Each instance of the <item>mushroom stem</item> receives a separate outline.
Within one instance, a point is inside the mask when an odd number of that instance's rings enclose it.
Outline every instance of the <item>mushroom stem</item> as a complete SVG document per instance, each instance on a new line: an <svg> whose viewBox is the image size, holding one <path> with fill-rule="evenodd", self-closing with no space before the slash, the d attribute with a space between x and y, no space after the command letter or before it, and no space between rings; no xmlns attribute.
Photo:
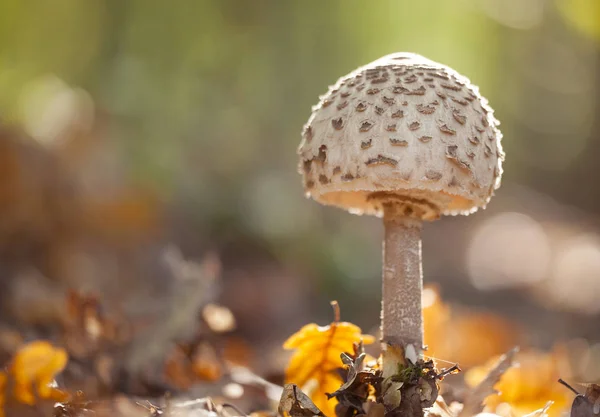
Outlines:
<svg viewBox="0 0 600 417"><path fill-rule="evenodd" d="M401 211L395 206L384 204L384 216L385 238L383 246L383 277L382 318L382 339L384 343L399 345L405 347L411 343L418 355L423 351L423 325L421 304L422 288L422 268L421 235L422 224L420 220L400 215Z"/></svg>

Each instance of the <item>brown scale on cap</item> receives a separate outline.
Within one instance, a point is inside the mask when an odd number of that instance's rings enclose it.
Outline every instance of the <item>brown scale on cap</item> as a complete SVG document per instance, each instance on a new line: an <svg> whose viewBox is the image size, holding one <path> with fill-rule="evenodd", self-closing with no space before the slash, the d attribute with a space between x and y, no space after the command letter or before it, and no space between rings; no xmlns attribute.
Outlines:
<svg viewBox="0 0 600 417"><path fill-rule="evenodd" d="M366 149L370 148L372 145L372 139L368 139L367 141L362 141L361 144L361 149L365 150Z"/></svg>
<svg viewBox="0 0 600 417"><path fill-rule="evenodd" d="M419 129L421 125L422 124L418 121L412 121L408 126L409 130L414 131Z"/></svg>
<svg viewBox="0 0 600 417"><path fill-rule="evenodd" d="M434 106L421 104L417 104L416 109L417 107L417 111L423 114L430 114L434 113L436 109Z"/></svg>
<svg viewBox="0 0 600 417"><path fill-rule="evenodd" d="M469 80L448 67L414 54L392 54L360 68L339 80L321 99L305 127L302 142L298 150L301 160L300 172L304 175L307 195L324 204L335 205L356 213L382 215L382 204L375 204L373 196L385 193L401 196L408 205L412 199L429 201L429 210L413 210L412 217L420 217L427 211L429 219L444 214L467 214L485 206L500 183L504 155L500 142L501 136L493 111ZM411 172L409 179L403 178L403 173ZM431 207L436 207L437 214L431 214Z"/></svg>
<svg viewBox="0 0 600 417"><path fill-rule="evenodd" d="M405 140L394 138L390 138L389 140L391 145L394 146L408 147L408 142Z"/></svg>

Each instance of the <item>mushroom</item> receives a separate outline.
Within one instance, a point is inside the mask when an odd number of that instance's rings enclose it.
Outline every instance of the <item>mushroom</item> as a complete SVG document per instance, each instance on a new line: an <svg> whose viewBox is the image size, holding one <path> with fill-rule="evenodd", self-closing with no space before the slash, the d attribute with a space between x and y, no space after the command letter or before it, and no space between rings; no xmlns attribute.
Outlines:
<svg viewBox="0 0 600 417"><path fill-rule="evenodd" d="M352 213L374 215L383 218L385 229L383 252L382 340L384 344L401 346L408 355L423 357L421 228L423 221L437 220L442 215L467 215L485 207L500 184L504 156L498 123L486 100L469 80L448 67L412 53L394 53L368 64L339 79L312 109L312 114L303 130L303 138L298 150L306 195L323 204L340 207Z"/></svg>

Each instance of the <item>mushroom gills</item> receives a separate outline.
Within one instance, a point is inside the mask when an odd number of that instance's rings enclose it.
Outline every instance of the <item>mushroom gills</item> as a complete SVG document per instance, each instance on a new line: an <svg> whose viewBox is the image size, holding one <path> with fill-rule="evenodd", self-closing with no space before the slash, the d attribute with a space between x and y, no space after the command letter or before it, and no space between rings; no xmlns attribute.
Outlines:
<svg viewBox="0 0 600 417"><path fill-rule="evenodd" d="M435 220L439 218L441 214L439 207L434 203L426 199L414 197L404 194L393 192L382 191L370 193L367 197L367 201L376 206L381 212L385 206L385 211L393 211L399 217L413 218L421 220Z"/></svg>

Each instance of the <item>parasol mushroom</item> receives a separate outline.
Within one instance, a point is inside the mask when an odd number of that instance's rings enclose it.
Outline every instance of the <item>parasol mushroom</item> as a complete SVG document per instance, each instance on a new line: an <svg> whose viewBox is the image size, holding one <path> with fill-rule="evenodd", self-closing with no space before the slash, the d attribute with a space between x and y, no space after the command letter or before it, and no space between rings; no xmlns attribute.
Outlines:
<svg viewBox="0 0 600 417"><path fill-rule="evenodd" d="M474 85L466 78L450 68L415 54L395 53L368 64L339 79L320 100L303 130L303 138L298 150L306 195L323 204L339 207L352 213L374 215L383 218L385 229L383 252L382 342L400 347L421 358L423 352L421 232L423 222L437 220L442 215L467 215L485 207L500 184L504 154L500 143L501 135L493 111Z"/></svg>

